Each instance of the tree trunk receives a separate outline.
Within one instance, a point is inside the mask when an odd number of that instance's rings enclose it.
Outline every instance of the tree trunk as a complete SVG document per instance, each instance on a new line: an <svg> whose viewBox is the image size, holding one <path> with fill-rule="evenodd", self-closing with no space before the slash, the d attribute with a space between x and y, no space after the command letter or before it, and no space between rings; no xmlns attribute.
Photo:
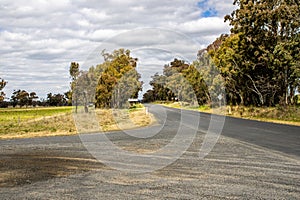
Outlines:
<svg viewBox="0 0 300 200"><path fill-rule="evenodd" d="M238 93L239 96L241 101L240 104L242 106L244 106L244 99L242 94L240 93Z"/></svg>

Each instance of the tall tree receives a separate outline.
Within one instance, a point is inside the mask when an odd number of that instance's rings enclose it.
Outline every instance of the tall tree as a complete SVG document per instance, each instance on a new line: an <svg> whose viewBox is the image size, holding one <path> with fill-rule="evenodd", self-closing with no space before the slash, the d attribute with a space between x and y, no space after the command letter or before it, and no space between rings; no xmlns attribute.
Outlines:
<svg viewBox="0 0 300 200"><path fill-rule="evenodd" d="M13 95L12 93L11 99L13 107L16 107L14 106L19 105L21 107L26 106L26 107L28 106L30 102L29 101L29 94L26 90L22 90L18 89L20 90L14 90Z"/></svg>
<svg viewBox="0 0 300 200"><path fill-rule="evenodd" d="M224 77L227 81L227 89L231 89L231 95L238 94L240 102L244 102L248 104L270 106L279 103L287 105L293 103L293 97L300 81L299 67L300 27L300 19L299 17L300 9L298 0L283 1L277 0L273 1L265 0L253 0L249 1L243 0L235 0L233 3L239 7L229 15L225 16L225 21L229 21L232 27L231 31L232 35L230 37L219 39L223 42L218 49L210 50L215 51L214 58Z"/></svg>
<svg viewBox="0 0 300 200"><path fill-rule="evenodd" d="M175 95L171 90L170 88L166 87L167 79L165 75L159 75L157 72L156 74L152 76L152 80L150 82L151 87L152 85L152 90L148 90L147 93L149 93L145 95L145 101L169 101L174 100L175 96ZM154 97L150 98L151 94Z"/></svg>
<svg viewBox="0 0 300 200"><path fill-rule="evenodd" d="M164 66L163 75L155 74L150 82L152 89L147 91L144 96L144 101L148 102L155 101L176 100L185 102L191 105L202 105L208 103L212 105L212 103L220 103L219 95L223 95L224 86L222 77L210 58L206 50L202 50L198 52L198 59L191 64L184 63L185 61L177 59Z"/></svg>
<svg viewBox="0 0 300 200"><path fill-rule="evenodd" d="M228 96L228 102L232 104L236 104L243 105L246 98L246 94L248 89L244 81L249 78L244 77L249 72L242 66L243 60L242 55L237 52L239 40L238 34L234 34L224 37L223 35L215 40L218 41L218 46L215 46L214 43L208 46L207 50L212 57L214 62L219 69L221 74L224 78L226 86L226 92Z"/></svg>
<svg viewBox="0 0 300 200"><path fill-rule="evenodd" d="M124 99L129 100L125 98L133 97L137 98L138 92L141 90L142 82L138 80L140 79L140 75L136 71L136 65L137 59L130 56L130 50L119 49L110 54L108 53L102 52L105 61L102 65L103 71L99 79L96 89L96 106L99 107L104 108L124 106L125 102Z"/></svg>
<svg viewBox="0 0 300 200"><path fill-rule="evenodd" d="M186 63L182 60L176 58L171 62L164 66L163 75L155 74L150 82L152 89L147 91L143 96L143 100L147 102L156 101L173 101L177 100L191 103L195 103L196 99L193 97L197 96L198 103L201 97L198 98L197 94L200 95L201 91L201 82L199 77L200 75L196 68Z"/></svg>
<svg viewBox="0 0 300 200"><path fill-rule="evenodd" d="M4 87L5 87L7 83L4 79L0 78L0 104L3 100L4 101L5 95L6 94L2 91Z"/></svg>
<svg viewBox="0 0 300 200"><path fill-rule="evenodd" d="M71 79L70 85L71 89L70 91L65 94L70 95L67 97L70 102L69 101L69 105L71 101L74 106L75 103L75 111L77 114L78 104L78 99L76 98L78 95L74 93L74 91L76 87L76 82L80 74L79 67L79 63L73 62L71 62L69 70L69 72Z"/></svg>
<svg viewBox="0 0 300 200"><path fill-rule="evenodd" d="M138 98L138 94L142 89L142 82L138 80L141 78L140 74L134 69L127 72L119 79L117 83L113 89L111 106L114 108L121 108L128 105L128 99L133 98Z"/></svg>
<svg viewBox="0 0 300 200"><path fill-rule="evenodd" d="M224 84L224 80L220 74L220 72L213 62L211 58L205 49L198 51L197 60L193 62L189 69L185 72L188 79L193 86L195 92L200 105L207 103L212 106L219 105L220 98L220 94L223 99Z"/></svg>
<svg viewBox="0 0 300 200"><path fill-rule="evenodd" d="M29 95L29 100L28 98L29 102L29 105L31 105L35 107L36 105L36 101L34 100L38 99L38 97L35 92L30 92Z"/></svg>
<svg viewBox="0 0 300 200"><path fill-rule="evenodd" d="M79 63L73 62L71 62L69 71L72 81L76 81L79 75Z"/></svg>
<svg viewBox="0 0 300 200"><path fill-rule="evenodd" d="M60 93L56 94L48 93L47 96L46 103L50 106L64 106L68 103L67 102L64 95L62 94L58 94Z"/></svg>
<svg viewBox="0 0 300 200"><path fill-rule="evenodd" d="M93 71L81 71L76 81L76 86L73 90L73 92L78 103L82 106L84 106L84 109L87 114L88 111L88 104L90 103L94 103L95 101L95 91L97 80L95 75Z"/></svg>

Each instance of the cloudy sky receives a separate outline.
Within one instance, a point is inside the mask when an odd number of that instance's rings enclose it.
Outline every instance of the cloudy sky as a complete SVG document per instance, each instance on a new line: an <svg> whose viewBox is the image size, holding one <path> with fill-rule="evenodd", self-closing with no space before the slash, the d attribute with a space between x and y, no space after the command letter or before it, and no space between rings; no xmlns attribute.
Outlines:
<svg viewBox="0 0 300 200"><path fill-rule="evenodd" d="M229 26L223 20L224 15L231 13L234 8L231 0L218 1L214 0L185 0L91 0L87 1L83 0L74 1L64 0L26 0L0 0L0 77L8 81L5 92L9 98L14 89L24 89L30 92L35 90L40 98L45 98L47 93L63 93L69 89L69 76L68 71L70 62L75 61L80 63L82 69L86 69L90 66L101 62L100 52L104 49L110 51L116 48L130 48L133 56L139 58L138 69L146 83L155 72L162 72L162 66L176 57L187 60L189 62L196 58L197 50L203 48L221 34L229 32Z"/></svg>

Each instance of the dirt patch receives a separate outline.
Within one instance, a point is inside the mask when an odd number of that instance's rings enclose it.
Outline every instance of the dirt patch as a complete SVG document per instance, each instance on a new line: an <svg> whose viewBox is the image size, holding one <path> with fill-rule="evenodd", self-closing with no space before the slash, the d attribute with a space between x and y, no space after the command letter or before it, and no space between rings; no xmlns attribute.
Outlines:
<svg viewBox="0 0 300 200"><path fill-rule="evenodd" d="M62 152L58 153L47 150L48 151L29 151L21 153L11 153L13 154L1 153L0 156L1 157L0 164L0 187L15 187L13 186L28 184L40 181L58 177L65 177L72 174L93 170L103 169L107 168L107 167L91 157L74 156L66 155Z"/></svg>

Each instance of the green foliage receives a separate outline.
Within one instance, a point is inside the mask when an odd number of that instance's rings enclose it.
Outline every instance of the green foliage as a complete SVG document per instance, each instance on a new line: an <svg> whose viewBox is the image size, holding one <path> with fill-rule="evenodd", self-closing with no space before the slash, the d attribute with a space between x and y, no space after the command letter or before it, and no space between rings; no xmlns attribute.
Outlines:
<svg viewBox="0 0 300 200"><path fill-rule="evenodd" d="M181 100L184 92L186 94L184 98L190 96L191 92L184 88L184 84L180 78L182 75L192 87L195 94L200 105L208 103L217 102L225 87L227 104L234 105L274 106L278 104L285 105L294 104L298 102L295 96L296 92L300 87L300 20L299 16L300 10L299 2L294 0L288 1L235 0L233 3L239 7L229 15L225 16L225 21L229 21L232 27L230 35L223 34L205 49L198 52L198 59L191 65L187 65L182 61L176 59L168 65L165 66L163 75L154 75L150 83L153 89L146 92L144 96L144 101L160 101L164 100L168 101L176 99ZM206 52L212 57L212 61L209 57Z"/></svg>
<svg viewBox="0 0 300 200"><path fill-rule="evenodd" d="M138 109L142 109L146 108L142 105L144 104L139 103L135 103L137 104L134 104L129 107L129 111L131 111L131 112Z"/></svg>
<svg viewBox="0 0 300 200"><path fill-rule="evenodd" d="M144 95L143 98L145 102L162 101L171 100L175 98L175 96L174 94L169 88L165 87L166 81L166 76L162 75L159 75L157 72L153 77L152 75L152 80L150 81L150 85L151 85L153 89L152 90L148 90Z"/></svg>
<svg viewBox="0 0 300 200"><path fill-rule="evenodd" d="M237 0L233 3L240 7L229 15L225 16L225 20L229 20L232 27L230 36L223 35L214 42L208 49L226 82L226 88L228 95L228 99L230 103L237 104L268 106L273 106L279 103L285 105L290 104L294 104L294 98L295 92L300 85L300 67L299 63L300 57L300 53L299 49L300 45L300 19L299 17L300 9L298 1L265 1L253 0L249 1L241 0Z"/></svg>
<svg viewBox="0 0 300 200"><path fill-rule="evenodd" d="M120 108L128 105L128 101L127 103L128 98L138 98L138 93L142 88L142 82L138 80L142 77L137 73L136 69L136 65L137 59L130 56L130 50L119 49L110 54L108 53L102 52L105 61L101 66L96 67L102 69L102 71L96 87L96 97L95 95L96 103L96 107L103 108L111 108L109 107Z"/></svg>
<svg viewBox="0 0 300 200"><path fill-rule="evenodd" d="M26 106L36 106L36 101L34 100L38 99L38 97L35 92L30 92L30 93L25 90L20 90L15 90L14 91L11 97L11 101L13 106L14 107L18 105L21 107Z"/></svg>
<svg viewBox="0 0 300 200"><path fill-rule="evenodd" d="M201 111L207 111L211 110L211 107L208 105L207 104L199 106L198 110Z"/></svg>
<svg viewBox="0 0 300 200"><path fill-rule="evenodd" d="M223 93L224 88L222 75L221 77L218 71L211 60L208 54L204 51L199 51L198 55L198 59L191 64L186 64L184 61L176 59L168 65L165 65L164 70L162 75L155 74L152 78L150 85L152 86L152 90L147 91L144 95L143 100L147 102L162 101L176 101L185 102L189 104L190 106L201 105L208 103L219 102L218 96Z"/></svg>
<svg viewBox="0 0 300 200"><path fill-rule="evenodd" d="M70 68L70 75L72 79L71 86L71 90L65 94L68 98L73 100L73 105L79 106L84 106L85 112L88 112L88 105L92 103L99 108L122 107L128 104L128 98L137 98L139 92L142 88L142 82L138 80L142 77L136 72L136 63L137 59L130 56L130 50L119 49L111 53L108 53L102 50L102 55L104 59L103 63L96 65L97 67L91 66L88 71L79 71L79 64L72 62Z"/></svg>
<svg viewBox="0 0 300 200"><path fill-rule="evenodd" d="M58 94L60 93L56 94L48 93L47 95L47 99L46 101L49 106L63 106L67 105L67 100L66 100L64 95L62 94Z"/></svg>
<svg viewBox="0 0 300 200"><path fill-rule="evenodd" d="M194 90L196 91L200 89L200 94L196 93L198 98L198 101L200 105L207 103L211 105L215 104L219 105L219 101L220 95L223 99L224 91L224 80L220 73L219 69L216 67L208 53L206 51L200 50L198 53L198 58L193 64L193 65L197 70L199 73L198 77L198 81L194 83ZM188 79L191 83L194 79Z"/></svg>
<svg viewBox="0 0 300 200"><path fill-rule="evenodd" d="M89 104L94 102L95 100L95 90L97 82L97 79L94 73L92 72L81 71L79 76L75 82L76 86L73 90L74 101L73 102L76 106L76 113L77 111L77 105L84 106L85 113L86 112L88 112L88 106Z"/></svg>
<svg viewBox="0 0 300 200"><path fill-rule="evenodd" d="M0 79L0 104L4 99L5 95L6 94L2 91L5 86L6 86L7 82L1 78Z"/></svg>
<svg viewBox="0 0 300 200"><path fill-rule="evenodd" d="M71 77L72 81L76 81L77 77L78 79L79 73L79 64L75 62L71 62L70 66L69 73Z"/></svg>
<svg viewBox="0 0 300 200"><path fill-rule="evenodd" d="M70 86L70 90L65 93L65 95L68 100L68 104L71 105L72 103L76 106L76 110L77 112L78 100L77 98L76 100L77 93L76 95L74 91L76 87L76 82L80 74L79 67L80 69L79 63L73 62L71 62L69 69L70 78L71 78Z"/></svg>

